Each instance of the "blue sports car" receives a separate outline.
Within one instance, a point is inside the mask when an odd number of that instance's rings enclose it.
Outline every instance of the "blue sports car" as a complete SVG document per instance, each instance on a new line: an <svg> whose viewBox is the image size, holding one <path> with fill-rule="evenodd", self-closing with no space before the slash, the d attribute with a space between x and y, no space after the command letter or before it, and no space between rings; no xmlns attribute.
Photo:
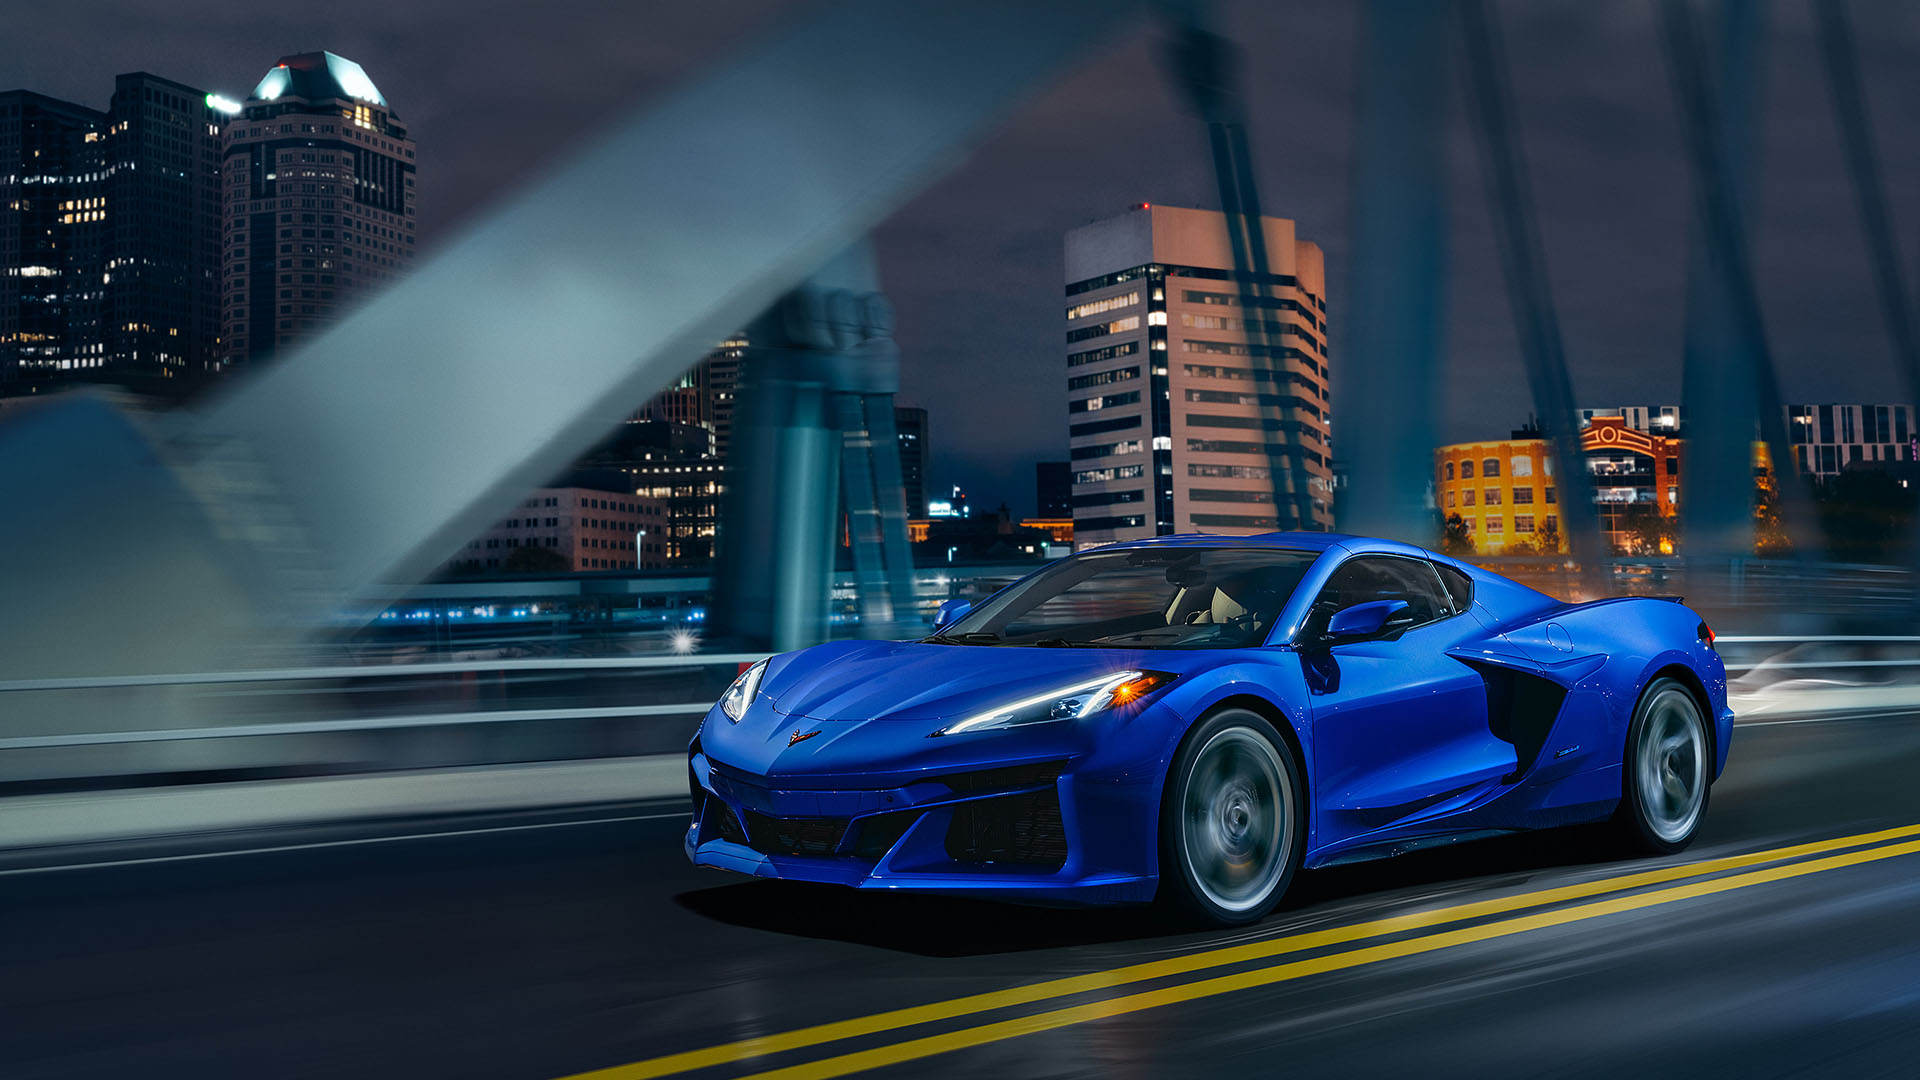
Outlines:
<svg viewBox="0 0 1920 1080"><path fill-rule="evenodd" d="M693 863L764 877L1056 903L1164 902L1191 917L1222 924L1249 923L1273 909L1298 869L1377 857L1489 834L1607 820L1642 850L1677 852L1695 836L1728 750L1732 726L1724 668L1704 620L1673 598L1620 598L1570 605L1479 568L1403 543L1313 532L1249 537L1173 536L1097 548L1053 563L976 605L949 600L924 641L840 641L774 657L746 669L704 719L689 751L695 815L684 844Z"/></svg>

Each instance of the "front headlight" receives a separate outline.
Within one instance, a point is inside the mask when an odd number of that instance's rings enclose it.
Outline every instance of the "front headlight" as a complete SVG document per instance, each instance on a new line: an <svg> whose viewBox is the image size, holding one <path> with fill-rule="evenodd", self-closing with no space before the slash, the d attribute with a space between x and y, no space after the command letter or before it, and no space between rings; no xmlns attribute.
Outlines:
<svg viewBox="0 0 1920 1080"><path fill-rule="evenodd" d="M719 706L731 721L737 723L756 696L768 661L762 659L740 674L719 700Z"/></svg>
<svg viewBox="0 0 1920 1080"><path fill-rule="evenodd" d="M1131 670L1116 673L975 714L933 732L934 737L1082 718L1136 701L1172 681L1177 676L1164 672Z"/></svg>

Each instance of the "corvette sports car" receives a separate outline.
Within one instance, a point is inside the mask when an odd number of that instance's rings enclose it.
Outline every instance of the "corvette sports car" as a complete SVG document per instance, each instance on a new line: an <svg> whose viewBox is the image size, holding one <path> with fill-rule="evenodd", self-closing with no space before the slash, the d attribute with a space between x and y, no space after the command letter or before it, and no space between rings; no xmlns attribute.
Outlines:
<svg viewBox="0 0 1920 1080"><path fill-rule="evenodd" d="M1100 547L1053 563L975 605L950 600L923 641L837 641L763 660L744 671L706 716L689 750L695 815L684 844L693 863L764 877L1056 903L1164 902L1199 920L1228 924L1257 920L1278 902L1296 871L1498 833L1610 819L1623 838L1650 852L1676 852L1694 837L1727 754L1732 725L1724 669L1705 621L1674 598L1619 598L1569 605L1500 576L1407 544L1324 533L1169 537Z"/></svg>

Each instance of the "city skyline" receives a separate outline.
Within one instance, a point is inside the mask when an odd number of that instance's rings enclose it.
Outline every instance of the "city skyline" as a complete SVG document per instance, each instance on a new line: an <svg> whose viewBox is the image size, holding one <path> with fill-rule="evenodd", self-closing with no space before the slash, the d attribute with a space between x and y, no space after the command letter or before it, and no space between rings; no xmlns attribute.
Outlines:
<svg viewBox="0 0 1920 1080"><path fill-rule="evenodd" d="M905 399L926 404L945 451L935 482L1006 493L1018 508L1029 498L1031 462L1066 456L1050 285L1059 279L1059 233L1141 201L1217 206L1200 124L1178 108L1161 72L1159 33L1142 23L1018 113L949 177L909 203L876 234L883 279L898 314ZM143 69L236 95L253 81L260 59L319 46L359 59L405 109L437 179L420 224L425 255L606 123L780 24L794 4L743 2L631 12L606 5L500 14L476 24L455 6L427 4L399 10L352 2L317 10L255 12L240 21L185 20L136 5L103 2L23 12L0 54L9 82L94 106L113 72ZM1677 399L1688 203L1684 160L1649 10L1555 5L1502 6L1531 167L1579 400ZM1805 11L1782 5L1772 18L1756 248L1762 296L1782 301L1768 312L1789 400L1904 400L1877 312L1828 104ZM1338 355L1349 231L1348 154L1356 15L1344 8L1235 4L1223 7L1228 30L1241 42L1284 42L1289 63L1249 66L1253 144L1269 212L1294 219L1326 248ZM1454 290L1442 441L1493 436L1530 411L1465 116L1456 107L1447 127ZM1885 7L1859 45L1884 170L1897 177L1920 167L1920 133L1898 124L1890 103L1920 94L1920 71L1904 61L1920 48L1920 10ZM1920 226L1920 188L1895 184L1889 192L1910 266ZM79 14L129 30L77 51L72 21ZM983 395L985 384L1030 387L1029 395Z"/></svg>

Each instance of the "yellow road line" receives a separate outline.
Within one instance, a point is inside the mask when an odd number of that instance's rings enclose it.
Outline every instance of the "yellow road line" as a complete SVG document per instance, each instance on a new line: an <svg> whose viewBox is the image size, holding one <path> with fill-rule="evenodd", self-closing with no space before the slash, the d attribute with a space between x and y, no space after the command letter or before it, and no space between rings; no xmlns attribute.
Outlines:
<svg viewBox="0 0 1920 1080"><path fill-rule="evenodd" d="M1676 864L1631 874L1204 951L791 1030L577 1074L562 1080L645 1080L898 1029L1138 982L1240 963L1619 891L1920 835L1920 824L1693 863Z"/></svg>
<svg viewBox="0 0 1920 1080"><path fill-rule="evenodd" d="M759 1073L742 1080L823 1080L1087 1022L1425 953L1605 916L1920 852L1920 841L1861 851L1548 912L1337 953L1006 1020Z"/></svg>

